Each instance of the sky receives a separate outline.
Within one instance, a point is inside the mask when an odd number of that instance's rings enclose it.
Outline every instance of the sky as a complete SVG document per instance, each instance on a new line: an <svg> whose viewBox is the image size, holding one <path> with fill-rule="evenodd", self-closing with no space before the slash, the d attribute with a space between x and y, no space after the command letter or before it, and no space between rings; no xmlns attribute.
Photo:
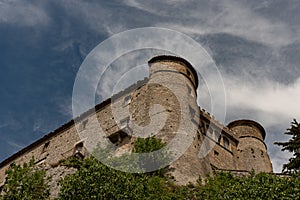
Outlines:
<svg viewBox="0 0 300 200"><path fill-rule="evenodd" d="M225 124L237 119L253 119L263 125L267 132L266 142L273 166L275 172L280 172L283 165L291 155L281 151L279 147L274 145L274 141L285 141L290 139L283 134L294 117L300 121L300 10L300 2L296 0L255 0L251 1L241 0L206 0L167 0L161 1L155 0L149 1L129 0L125 1L115 0L105 1L63 0L59 1L51 0L0 0L0 137L0 161L1 161L72 119L72 112L71 108L73 87L76 75L82 63L86 57L97 45L115 34L135 28L150 27L160 27L182 32L201 44L210 55L216 64L224 81L226 97L226 115ZM199 106L209 111L211 101L205 85L200 85L198 90ZM144 73L139 71L135 73L134 79L143 79ZM209 86L213 91L218 92L222 88L217 84Z"/></svg>

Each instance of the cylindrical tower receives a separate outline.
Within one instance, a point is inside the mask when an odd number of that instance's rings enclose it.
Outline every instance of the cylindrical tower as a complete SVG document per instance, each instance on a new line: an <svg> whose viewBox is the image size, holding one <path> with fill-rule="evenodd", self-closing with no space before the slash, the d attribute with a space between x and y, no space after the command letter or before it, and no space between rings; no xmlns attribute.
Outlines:
<svg viewBox="0 0 300 200"><path fill-rule="evenodd" d="M198 85L198 77L196 71L189 62L182 58L174 56L163 55L152 58L149 62L150 74L148 83L144 86L137 90L132 95L132 101L130 107L130 112L132 116L132 120L137 124L141 126L146 126L151 124L152 119L159 115L162 111L155 112L151 112L151 106L157 104L163 107L164 111L166 118L159 120L163 125L156 137L161 139L168 144L174 142L178 145L174 146L180 155L184 151L182 156L170 165L172 169L171 175L173 175L178 184L186 184L189 182L195 182L200 175L204 176L212 170L208 161L199 159L198 154L200 146L200 141L197 134L199 118L199 109L196 100L196 89Z"/></svg>
<svg viewBox="0 0 300 200"><path fill-rule="evenodd" d="M238 120L232 122L228 124L228 128L237 134L239 141L237 148L238 153L236 158L237 160L237 166L238 170L244 170L251 171L252 169L256 172L272 172L272 165L269 156L268 156L266 144L264 142L265 137L266 133L263 127L258 123L254 121L250 120Z"/></svg>
<svg viewBox="0 0 300 200"><path fill-rule="evenodd" d="M181 77L180 79L184 78L184 82L188 84L194 92L195 92L198 86L198 77L197 73L190 63L186 60L182 58L174 56L164 55L161 56L157 56L152 58L148 63L149 63L150 71L150 77L151 79L155 78L156 75L161 75L165 77L167 73L168 74L172 76L174 79L174 73L175 73L177 77ZM173 79L170 81L176 84L183 84L176 80Z"/></svg>

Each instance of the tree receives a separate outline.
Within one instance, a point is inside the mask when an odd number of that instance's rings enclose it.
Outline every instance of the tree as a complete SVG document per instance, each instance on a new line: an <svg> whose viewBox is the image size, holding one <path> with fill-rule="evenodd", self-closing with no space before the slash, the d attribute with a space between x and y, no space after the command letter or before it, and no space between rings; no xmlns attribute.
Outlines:
<svg viewBox="0 0 300 200"><path fill-rule="evenodd" d="M287 142L275 142L276 145L282 146L282 151L288 151L292 153L293 153L293 157L290 158L288 163L283 165L283 169L282 171L294 172L298 172L300 169L300 122L299 124L295 118L291 123L291 127L287 129L287 130L284 134L290 135L293 137Z"/></svg>
<svg viewBox="0 0 300 200"><path fill-rule="evenodd" d="M3 189L3 193L0 198L4 200L13 200L24 199L28 200L43 199L48 199L50 194L50 190L48 184L51 179L46 177L46 171L34 167L34 159L30 159L32 160L28 163L24 163L23 166L19 165L13 163L10 167L6 172L7 177Z"/></svg>

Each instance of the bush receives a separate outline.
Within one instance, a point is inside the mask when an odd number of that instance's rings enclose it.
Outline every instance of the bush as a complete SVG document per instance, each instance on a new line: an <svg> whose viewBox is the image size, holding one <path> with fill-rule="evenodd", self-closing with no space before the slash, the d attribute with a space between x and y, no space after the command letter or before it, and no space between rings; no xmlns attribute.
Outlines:
<svg viewBox="0 0 300 200"><path fill-rule="evenodd" d="M22 199L29 200L44 199L48 199L50 193L50 189L48 184L51 178L46 177L46 171L44 170L38 169L34 167L34 158L28 163L24 163L23 166L14 164L13 163L10 167L6 172L7 177L6 178L5 184L3 188L3 193L0 197L4 200L17 200Z"/></svg>

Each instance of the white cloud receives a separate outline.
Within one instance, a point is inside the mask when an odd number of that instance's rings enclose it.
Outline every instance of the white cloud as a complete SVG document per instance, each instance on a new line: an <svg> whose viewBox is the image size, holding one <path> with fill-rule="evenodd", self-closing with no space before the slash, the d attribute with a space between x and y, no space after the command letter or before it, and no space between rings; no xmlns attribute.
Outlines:
<svg viewBox="0 0 300 200"><path fill-rule="evenodd" d="M57 104L59 109L58 111L63 115L68 117L68 118L72 117L72 99L69 97L65 97L63 98L56 98L56 100L55 100Z"/></svg>
<svg viewBox="0 0 300 200"><path fill-rule="evenodd" d="M283 167L283 163L288 163L288 157L289 159L292 155L290 153L279 151L277 151L276 155L270 157L272 158L273 171L279 173L277 172L281 172Z"/></svg>
<svg viewBox="0 0 300 200"><path fill-rule="evenodd" d="M162 18L161 22L158 22L154 25L158 26L165 27L181 31L188 34L194 34L227 33L247 38L247 39L267 44L273 46L280 46L289 44L298 39L300 35L292 31L288 25L281 21L276 21L268 19L253 11L251 7L233 0L215 1L211 1L210 3L199 1L196 2L192 1L184 2L179 1L149 2L135 0L131 0L126 2L128 5L147 12L163 17L175 18L169 22L168 18Z"/></svg>
<svg viewBox="0 0 300 200"><path fill-rule="evenodd" d="M0 1L0 23L4 23L21 25L25 26L46 25L50 22L50 18L42 7L43 6L31 3L29 3L24 1L10 0L4 0Z"/></svg>
<svg viewBox="0 0 300 200"><path fill-rule="evenodd" d="M300 78L293 83L287 85L275 82L270 80L260 81L255 83L243 82L243 78L234 78L226 78L225 83L227 93L228 101L228 107L235 110L241 107L257 111L257 114L262 115L262 117L258 116L267 126L272 126L278 124L278 120L290 122L292 118L300 118L300 111L299 107L300 97ZM270 116L268 119L267 115Z"/></svg>
<svg viewBox="0 0 300 200"><path fill-rule="evenodd" d="M121 31L126 29L123 24L116 22L119 20L115 20L115 16L113 8L107 8L106 3L107 2L94 2L78 0L65 0L61 1L61 6L65 8L68 11L67 14L75 17L83 21L87 24L90 29L98 33L111 34L113 34Z"/></svg>
<svg viewBox="0 0 300 200"><path fill-rule="evenodd" d="M247 73L235 75L222 73L226 95L227 116L238 116L252 118L262 122L267 127L284 125L287 126L292 119L295 118L300 119L300 111L299 107L300 97L300 77L295 81L288 84L281 83L274 80L258 78L254 77ZM209 82L214 84L207 86L204 83L200 84L198 91L199 95L199 99L198 101L201 106L209 110L211 106L211 98L210 93L216 93L220 92L224 89L222 85L219 85L215 82ZM216 75L212 74L211 77L206 77L204 78L214 80ZM207 88L211 89L209 92ZM221 101L219 100L215 102Z"/></svg>
<svg viewBox="0 0 300 200"><path fill-rule="evenodd" d="M7 143L11 146L16 149L21 149L25 147L25 145L17 143L13 141L7 141Z"/></svg>

